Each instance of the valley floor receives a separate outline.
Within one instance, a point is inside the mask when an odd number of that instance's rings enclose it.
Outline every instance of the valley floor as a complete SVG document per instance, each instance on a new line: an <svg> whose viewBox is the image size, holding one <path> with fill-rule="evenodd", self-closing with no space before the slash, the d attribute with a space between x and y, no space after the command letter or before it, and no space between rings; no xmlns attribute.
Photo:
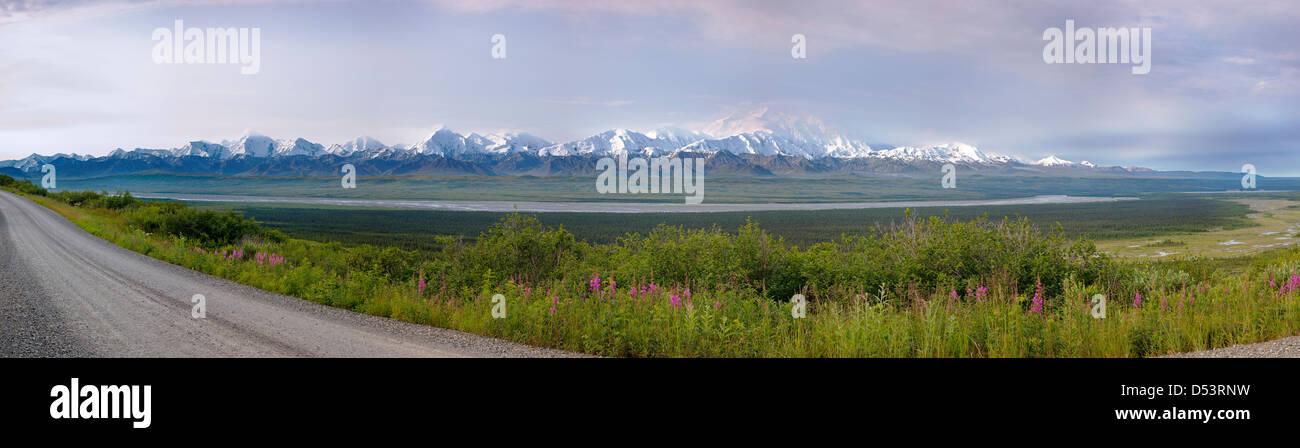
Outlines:
<svg viewBox="0 0 1300 448"><path fill-rule="evenodd" d="M339 199L222 195L141 193L134 196L146 199L161 199L191 202L218 202L252 204L298 204L322 206L367 207L379 208L454 211L552 213L714 213L725 212L845 210L935 207L962 207L1104 203L1138 200L1134 197L1105 197L1054 195L1019 198L951 201L934 200L920 201L862 202L742 203L707 203L701 204L618 202L530 202L508 201L420 201Z"/></svg>
<svg viewBox="0 0 1300 448"><path fill-rule="evenodd" d="M1111 240L1099 243L1098 247L1115 256L1131 258L1160 258L1174 256L1190 256L1214 258L1243 256L1295 245L1300 234L1300 200L1280 199L1232 199L1231 201L1248 206L1252 212L1246 215L1252 225L1247 227L1230 229L1216 227L1204 232L1173 232L1155 237Z"/></svg>

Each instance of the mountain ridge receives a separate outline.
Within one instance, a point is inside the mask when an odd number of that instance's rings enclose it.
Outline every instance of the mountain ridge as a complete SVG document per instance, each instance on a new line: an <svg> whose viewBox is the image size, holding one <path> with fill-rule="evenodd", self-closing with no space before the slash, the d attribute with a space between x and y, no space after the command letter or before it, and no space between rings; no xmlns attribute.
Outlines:
<svg viewBox="0 0 1300 448"><path fill-rule="evenodd" d="M584 175L594 173L595 160L626 154L630 157L694 156L707 158L706 168L719 175L760 176L845 175L892 175L935 171L945 163L983 172L1013 172L1028 169L1066 169L1118 174L1152 172L1145 168L1096 165L1090 162L1075 163L1052 156L1033 162L1016 157L982 151L973 145L955 142L926 146L897 146L881 150L828 129L821 121L811 117L782 114L763 108L722 117L698 131L669 127L642 132L624 128L611 129L581 139L565 142L552 142L525 132L459 133L441 125L413 145L388 145L365 135L340 143L325 145L300 138L279 140L250 130L239 137L216 143L198 139L174 148L118 148L101 157L74 154L32 155L19 160L0 161L0 168L27 173L38 172L43 164L54 163L60 176L99 176L140 172L199 173L274 176L336 175L340 166L351 162L361 175L439 174L488 175Z"/></svg>

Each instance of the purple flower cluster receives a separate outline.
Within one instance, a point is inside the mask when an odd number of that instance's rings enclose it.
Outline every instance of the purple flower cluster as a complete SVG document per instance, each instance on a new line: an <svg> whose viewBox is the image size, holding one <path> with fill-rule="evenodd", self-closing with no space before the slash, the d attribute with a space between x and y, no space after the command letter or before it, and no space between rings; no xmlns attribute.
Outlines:
<svg viewBox="0 0 1300 448"><path fill-rule="evenodd" d="M1280 288L1279 292L1282 294L1286 294L1290 293L1295 292L1300 289L1300 275L1292 275L1289 281Z"/></svg>
<svg viewBox="0 0 1300 448"><path fill-rule="evenodd" d="M629 292L630 297L634 299L640 296L652 295L656 292L658 288L653 282L648 285L641 286L639 290L635 286L631 288Z"/></svg>
<svg viewBox="0 0 1300 448"><path fill-rule="evenodd" d="M1043 288L1040 282L1036 287L1035 293L1032 299L1031 304L1031 310L1037 315L1042 315L1044 299L1043 301Z"/></svg>
<svg viewBox="0 0 1300 448"><path fill-rule="evenodd" d="M226 261L243 261L245 254L244 250L213 250L210 252L196 246L193 251L197 253L214 255ZM259 265L265 265L276 266L286 263L286 259L276 253L256 252L252 260Z"/></svg>
<svg viewBox="0 0 1300 448"><path fill-rule="evenodd" d="M254 257L255 262L259 265L269 264L271 266L276 266L285 262L284 258L274 253L258 252Z"/></svg>
<svg viewBox="0 0 1300 448"><path fill-rule="evenodd" d="M241 250L236 250L230 251L227 255L227 251L223 250L219 253L224 259L228 261L239 260L243 260L244 252Z"/></svg>
<svg viewBox="0 0 1300 448"><path fill-rule="evenodd" d="M982 285L973 290L969 288L966 291L966 297L971 298L973 297L976 302L982 302L986 298L988 294L988 289ZM954 290L950 296L955 299L956 297L956 293Z"/></svg>

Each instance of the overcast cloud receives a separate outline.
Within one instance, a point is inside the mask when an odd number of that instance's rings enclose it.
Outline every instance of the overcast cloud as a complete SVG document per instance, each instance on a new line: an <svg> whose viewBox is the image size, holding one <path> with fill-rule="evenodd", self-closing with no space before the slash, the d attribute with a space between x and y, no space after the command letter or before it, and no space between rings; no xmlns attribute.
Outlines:
<svg viewBox="0 0 1300 448"><path fill-rule="evenodd" d="M642 1L151 1L0 1L0 160L56 151L102 155L118 147L174 147L195 139L218 141L252 130L280 138L301 137L328 144L367 134L387 143L413 143L442 123L458 131L524 130L559 142L617 127L648 129L662 125L699 125L737 108L765 105L777 110L815 115L842 132L869 142L917 145L959 140L992 152L1160 168L1234 171L1248 161L1267 174L1300 175L1300 49L1300 5L1292 1L1157 1L1001 2L965 1L834 2L670 0ZM241 76L237 65L154 65L151 32L178 19L193 27L257 27L262 29L261 73ZM1044 64L1042 32L1069 19L1081 27L1151 27L1153 38L1151 74L1133 76L1126 65ZM508 37L508 58L492 60L490 37L499 33ZM790 58L791 34L807 35L808 59Z"/></svg>

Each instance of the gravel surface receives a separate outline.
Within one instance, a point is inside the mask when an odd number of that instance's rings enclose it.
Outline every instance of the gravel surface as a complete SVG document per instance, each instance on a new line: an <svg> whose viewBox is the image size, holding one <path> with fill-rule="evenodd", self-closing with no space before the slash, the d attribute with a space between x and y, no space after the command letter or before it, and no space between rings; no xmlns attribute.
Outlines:
<svg viewBox="0 0 1300 448"><path fill-rule="evenodd" d="M1166 356L1173 358L1293 358L1300 357L1300 336L1295 336L1253 344L1239 345L1209 350L1177 354Z"/></svg>
<svg viewBox="0 0 1300 448"><path fill-rule="evenodd" d="M0 356L13 357L545 357L576 356L568 352L533 347L507 341L351 312L245 286L141 255L92 236L53 211L11 193L0 191ZM191 318L191 297L199 293L206 297L206 319Z"/></svg>

